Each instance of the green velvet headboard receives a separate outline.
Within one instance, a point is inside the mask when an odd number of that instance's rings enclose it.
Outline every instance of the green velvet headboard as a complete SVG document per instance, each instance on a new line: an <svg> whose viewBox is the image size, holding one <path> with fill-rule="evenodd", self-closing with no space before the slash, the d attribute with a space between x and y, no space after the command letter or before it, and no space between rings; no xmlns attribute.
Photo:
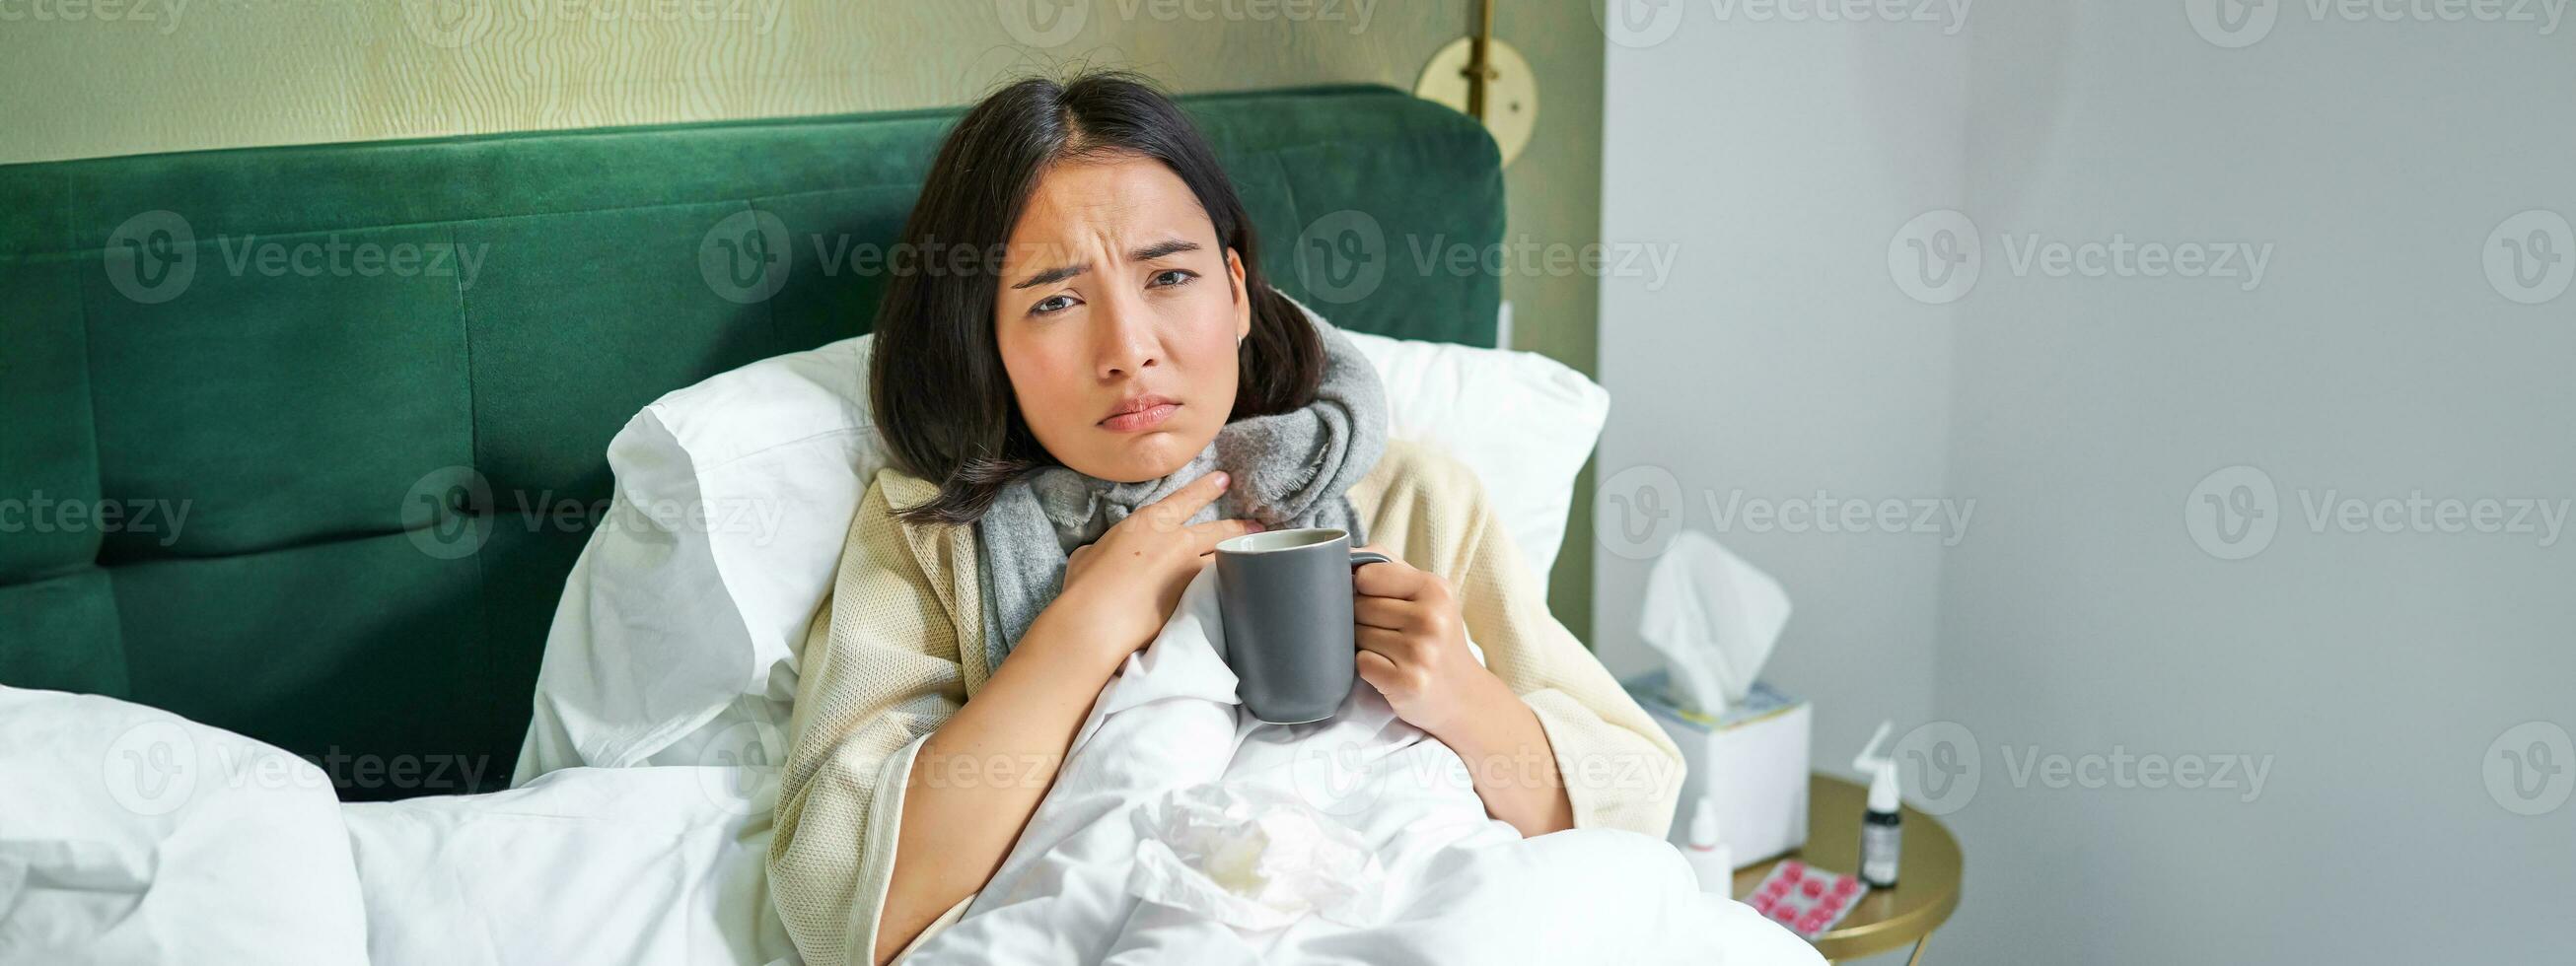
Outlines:
<svg viewBox="0 0 2576 966"><path fill-rule="evenodd" d="M953 110L856 116L188 153L0 167L0 685L101 693L162 707L276 744L321 763L350 799L489 790L505 785L526 723L543 640L563 583L611 486L604 446L629 417L661 394L750 361L867 331L884 270L849 253L892 242ZM1500 241L1505 209L1498 154L1481 127L1451 111L1381 87L1340 87L1187 98L1257 220L1272 281L1344 327L1405 337L1492 345L1500 279L1437 256ZM488 538L461 555L422 535L459 524L437 507L451 466L477 469L494 491Z"/></svg>

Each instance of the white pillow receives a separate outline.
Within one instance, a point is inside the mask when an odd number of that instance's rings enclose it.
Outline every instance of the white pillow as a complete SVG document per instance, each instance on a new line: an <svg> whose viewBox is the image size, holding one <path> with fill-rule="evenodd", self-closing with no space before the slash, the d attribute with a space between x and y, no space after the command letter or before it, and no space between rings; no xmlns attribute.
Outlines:
<svg viewBox="0 0 2576 966"><path fill-rule="evenodd" d="M1603 427L1610 402L1607 391L1573 369L1539 354L1346 333L1375 366L1388 389L1393 436L1442 449L1475 471L1524 558L1534 567L1539 587L1546 586L1564 534L1576 479Z"/></svg>
<svg viewBox="0 0 2576 966"><path fill-rule="evenodd" d="M850 517L884 459L867 406L864 379L870 340L861 337L753 363L668 395L646 408L614 438L607 453L616 481L609 521L593 535L570 576L551 631L514 785L561 767L781 762L799 647L836 571ZM1392 436L1441 448L1474 469L1543 587L1564 531L1574 480L1607 418L1608 393L1569 367L1534 354L1347 333L1379 371L1388 391Z"/></svg>
<svg viewBox="0 0 2576 966"><path fill-rule="evenodd" d="M154 709L105 697L0 687L0 867L0 960L11 963L335 966L366 962L365 911L331 779L311 763L266 744Z"/></svg>

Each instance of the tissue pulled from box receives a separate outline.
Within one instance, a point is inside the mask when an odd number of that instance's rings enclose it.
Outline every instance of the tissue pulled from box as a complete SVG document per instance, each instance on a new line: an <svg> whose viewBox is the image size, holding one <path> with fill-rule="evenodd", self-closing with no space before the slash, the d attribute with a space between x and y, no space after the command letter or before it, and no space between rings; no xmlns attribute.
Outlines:
<svg viewBox="0 0 2576 966"><path fill-rule="evenodd" d="M1375 924L1385 874L1382 865L1357 832L1291 796L1268 790L1237 791L1214 783L1177 788L1131 816L1139 839L1136 862L1126 886L1130 893L1147 901L1178 907L1250 932L1280 928L1310 914L1344 925L1363 927Z"/></svg>
<svg viewBox="0 0 2576 966"><path fill-rule="evenodd" d="M1744 698L1771 653L1792 609L1780 582L1696 530L1682 530L1653 566L1647 581L1640 623L1641 637L1671 663L1675 697L1696 706L1690 709L1715 716Z"/></svg>

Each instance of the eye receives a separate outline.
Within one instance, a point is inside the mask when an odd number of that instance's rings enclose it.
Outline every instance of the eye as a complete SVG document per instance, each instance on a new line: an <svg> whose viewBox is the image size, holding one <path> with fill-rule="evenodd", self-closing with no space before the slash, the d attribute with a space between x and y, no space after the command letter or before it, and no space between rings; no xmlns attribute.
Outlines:
<svg viewBox="0 0 2576 966"><path fill-rule="evenodd" d="M1156 273L1149 282L1149 288L1175 286L1184 284L1198 277L1197 273L1181 269L1170 269Z"/></svg>
<svg viewBox="0 0 2576 966"><path fill-rule="evenodd" d="M1031 315L1050 315L1066 310L1073 306L1077 302L1069 295L1063 293L1048 297L1030 308Z"/></svg>

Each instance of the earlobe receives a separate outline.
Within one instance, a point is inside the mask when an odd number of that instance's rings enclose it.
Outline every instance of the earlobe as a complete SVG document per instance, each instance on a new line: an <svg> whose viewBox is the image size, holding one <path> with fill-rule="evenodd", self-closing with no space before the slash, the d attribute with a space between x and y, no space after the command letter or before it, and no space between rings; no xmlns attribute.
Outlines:
<svg viewBox="0 0 2576 966"><path fill-rule="evenodd" d="M1248 337L1251 323L1251 305L1245 286L1245 276L1242 263L1235 249L1228 247L1226 255L1236 314L1237 341L1240 346Z"/></svg>

